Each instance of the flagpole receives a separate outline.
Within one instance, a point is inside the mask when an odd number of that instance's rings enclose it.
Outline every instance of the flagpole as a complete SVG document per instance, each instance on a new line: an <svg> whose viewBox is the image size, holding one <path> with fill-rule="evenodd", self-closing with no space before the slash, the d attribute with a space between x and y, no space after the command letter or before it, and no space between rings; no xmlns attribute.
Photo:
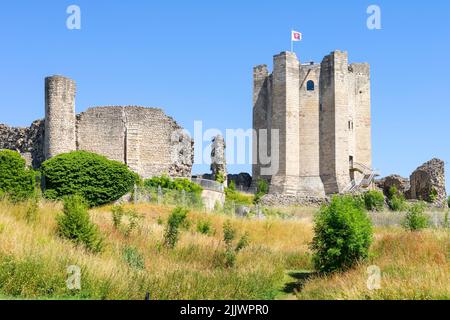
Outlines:
<svg viewBox="0 0 450 320"><path fill-rule="evenodd" d="M293 52L293 38L292 40L293 29L291 29L291 52Z"/></svg>

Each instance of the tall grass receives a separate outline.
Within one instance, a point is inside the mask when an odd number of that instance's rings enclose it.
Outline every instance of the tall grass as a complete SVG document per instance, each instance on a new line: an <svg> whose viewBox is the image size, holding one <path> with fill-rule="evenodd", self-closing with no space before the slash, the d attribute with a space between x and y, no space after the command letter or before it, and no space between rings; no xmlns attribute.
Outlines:
<svg viewBox="0 0 450 320"><path fill-rule="evenodd" d="M39 205L39 212L33 220L26 219L28 204L12 204L7 201L0 201L0 296L9 298L68 299L143 299L148 291L152 299L272 299L278 296L284 285L286 270L312 270L311 256L308 247L313 235L313 224L306 213L304 219L300 207L292 211L300 220L284 220L277 218L262 220L238 219L224 215L215 215L192 211L188 215L189 222L181 229L179 241L172 251L163 248L165 223L174 207L151 204L125 205L124 210L134 210L143 217L136 229L127 236L113 225L110 205L89 211L90 215L104 237L105 246L103 251L97 254L91 253L56 235L57 227L55 218L63 209L60 203L41 201ZM410 299L449 298L450 287L449 268L450 241L448 231L434 229L413 233L395 228L375 228L375 240L370 252L369 261L347 272L324 278L312 278L306 282L298 297L302 299ZM234 268L227 268L217 263L217 254L225 250L223 224L230 219L239 236L248 233L250 244L238 253ZM370 264L378 265L383 273L381 290L371 291L366 288L367 275L366 270ZM67 268L73 264L82 269L81 290L68 290L66 284ZM203 234L196 227L206 219L214 232Z"/></svg>
<svg viewBox="0 0 450 320"><path fill-rule="evenodd" d="M38 216L33 223L27 222L26 215L27 206L0 201L0 295L21 298L120 299L143 299L148 291L152 299L272 299L284 278L284 270L288 268L310 268L310 261L305 255L306 244L311 238L311 228L300 223L249 221L233 219L233 224L241 233L248 232L252 238L252 244L238 255L235 268L229 269L217 265L215 256L225 248L222 239L221 227L226 216L211 216L211 225L217 232L213 235L205 235L196 231L197 222L205 218L203 213L192 212L189 216L191 222L190 227L182 232L177 247L172 250L162 250L164 227L157 223L159 216L166 220L172 208L153 205L139 205L133 208L144 216L141 227L127 237L114 227L109 206L91 211L91 216L105 237L105 250L96 255L56 236L55 216L63 209L59 203L42 203ZM81 290L73 291L66 288L67 268L71 265L77 265L82 269ZM138 268L130 260L129 247L139 254ZM299 237L286 237L285 232L299 235Z"/></svg>
<svg viewBox="0 0 450 320"><path fill-rule="evenodd" d="M326 277L313 278L304 285L303 289L298 295L298 299L352 299L356 300L373 299L450 299L450 238L447 230L429 230L412 233L399 228L384 228L377 231L377 240L372 248L370 261L348 272ZM379 266L381 273L381 288L377 290L369 290L367 284L368 277L367 268L371 265Z"/></svg>

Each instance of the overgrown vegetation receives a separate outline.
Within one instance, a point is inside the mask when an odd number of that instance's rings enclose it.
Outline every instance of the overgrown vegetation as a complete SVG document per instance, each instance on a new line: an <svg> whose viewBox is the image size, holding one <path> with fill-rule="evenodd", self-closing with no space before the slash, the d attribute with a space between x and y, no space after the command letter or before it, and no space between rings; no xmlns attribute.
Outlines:
<svg viewBox="0 0 450 320"><path fill-rule="evenodd" d="M249 242L249 236L246 232L239 240L235 245L234 241L236 237L236 230L228 219L223 226L223 238L225 245L225 251L223 255L223 263L226 268L230 268L235 266L236 259L236 255L243 249L248 246Z"/></svg>
<svg viewBox="0 0 450 320"><path fill-rule="evenodd" d="M424 203L419 202L413 205L409 206L403 225L404 228L411 231L418 231L427 228L429 224L429 219L424 212L426 207Z"/></svg>
<svg viewBox="0 0 450 320"><path fill-rule="evenodd" d="M124 261L127 263L130 268L141 270L145 269L145 265L144 256L139 252L137 248L130 246L126 246L123 250L122 254L123 256Z"/></svg>
<svg viewBox="0 0 450 320"><path fill-rule="evenodd" d="M379 191L373 190L366 192L363 195L363 199L366 210L373 211L383 211L384 207L385 199L383 193Z"/></svg>
<svg viewBox="0 0 450 320"><path fill-rule="evenodd" d="M168 219L166 228L164 236L164 243L165 247L172 249L175 247L179 239L179 230L181 226L185 223L187 217L188 211L186 208L180 207L176 207L172 212Z"/></svg>
<svg viewBox="0 0 450 320"><path fill-rule="evenodd" d="M123 205L116 205L111 208L113 224L116 229L121 232L124 236L129 237L134 230L139 226L139 221L143 218L137 211L132 209L126 210Z"/></svg>
<svg viewBox="0 0 450 320"><path fill-rule="evenodd" d="M90 206L97 206L110 203L119 199L128 192L132 191L134 186L139 180L138 175L130 170L126 165L116 161L109 160L105 157L96 154L83 151L77 151L59 155L46 161L42 165L42 173L45 178L45 196L50 199L60 199L68 195L78 194L83 196L87 201Z"/></svg>
<svg viewBox="0 0 450 320"><path fill-rule="evenodd" d="M91 221L96 224L104 237L104 249L101 254L93 255L56 235L57 225L55 217L62 208L60 203L42 200L40 206L38 219L29 223L26 218L27 202L14 203L0 200L0 296L7 299L144 299L146 292L151 292L151 298L157 300L216 300L252 300L286 298L285 288L298 289L298 299L448 299L450 290L450 249L450 238L447 230L429 229L419 232L409 232L397 227L375 228L376 238L370 250L369 260L343 273L317 276L307 276L313 267L308 246L313 236L313 225L304 217L312 217L315 211L310 208L289 208L302 220L285 220L274 218L264 220L242 219L220 215L208 215L196 210L189 211L189 219L194 227L206 218L216 232L207 237L192 230L184 233L173 250L161 250L160 246L166 225L159 225L157 220L167 222L173 208L154 204L125 205L125 210L136 210L143 218L140 223L143 231L125 239L116 232L111 217L111 206L94 208L89 211ZM223 225L229 219L236 233L231 249L235 249L240 236L247 232L252 243L238 254L233 268L225 268L223 256L225 250ZM67 269L71 264L82 268L82 290L69 290L66 285ZM371 291L367 289L368 265L378 265L382 271L382 289ZM286 282L285 275L287 269L306 277L301 284Z"/></svg>
<svg viewBox="0 0 450 320"><path fill-rule="evenodd" d="M226 178L223 172L218 172L215 176L215 181L221 184L223 184L225 182Z"/></svg>
<svg viewBox="0 0 450 320"><path fill-rule="evenodd" d="M371 222L367 214L358 201L350 196L334 196L329 205L322 207L315 219L314 236L311 247L314 253L313 259L317 271L324 273L329 273L339 271L344 271L351 268L368 257L369 248L372 242L372 227Z"/></svg>
<svg viewBox="0 0 450 320"><path fill-rule="evenodd" d="M202 191L202 187L186 178L179 178L173 179L166 175L163 175L159 177L155 177L148 179L144 180L144 186L148 188L156 188L160 187L163 189L175 190L180 191L184 191L188 193L196 193L200 194Z"/></svg>
<svg viewBox="0 0 450 320"><path fill-rule="evenodd" d="M203 189L201 186L185 178L179 178L173 179L164 174L163 176L150 178L145 180L144 185L145 191L149 193L152 199L158 201L158 203L170 205L181 205L187 207L197 208L199 209L203 207L203 204L201 196Z"/></svg>
<svg viewBox="0 0 450 320"><path fill-rule="evenodd" d="M407 204L405 198L405 196L400 192L398 190L395 186L393 186L389 188L387 197L388 199L388 204L389 208L393 211L405 211L407 208Z"/></svg>
<svg viewBox="0 0 450 320"><path fill-rule="evenodd" d="M259 203L259 202L264 195L268 194L269 190L269 186L268 182L264 179L259 178L257 182L257 191L255 195L254 201L255 203Z"/></svg>
<svg viewBox="0 0 450 320"><path fill-rule="evenodd" d="M210 220L199 220L197 224L197 232L198 232L204 235L208 235L209 236L214 234L214 231Z"/></svg>
<svg viewBox="0 0 450 320"><path fill-rule="evenodd" d="M32 197L35 192L36 179L37 173L31 169L26 168L26 162L17 151L6 150L0 150L0 195L6 195L11 200L16 202L25 200Z"/></svg>
<svg viewBox="0 0 450 320"><path fill-rule="evenodd" d="M226 202L225 207L229 206L230 204L239 205L244 205L249 206L253 204L254 200L254 196L252 195L244 194L240 192L237 191L236 188L234 181L232 181L228 187L229 188L225 188Z"/></svg>
<svg viewBox="0 0 450 320"><path fill-rule="evenodd" d="M60 236L73 242L78 245L83 245L90 251L96 253L101 251L103 246L103 240L96 225L91 222L86 201L80 195L72 195L64 198L64 208L63 213L57 216L57 231Z"/></svg>

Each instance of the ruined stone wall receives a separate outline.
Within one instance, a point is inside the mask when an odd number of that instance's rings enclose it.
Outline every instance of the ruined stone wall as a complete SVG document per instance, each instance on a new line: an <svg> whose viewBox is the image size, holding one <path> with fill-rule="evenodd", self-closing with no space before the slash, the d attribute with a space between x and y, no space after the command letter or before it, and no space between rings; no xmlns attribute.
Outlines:
<svg viewBox="0 0 450 320"><path fill-rule="evenodd" d="M165 174L175 177L190 177L193 160L193 140L183 132L181 127L171 118L165 115L163 111L159 109L130 106L116 106L114 107L101 107L91 108L77 116L77 149L84 150L101 154L110 159L125 163L133 170L145 178Z"/></svg>
<svg viewBox="0 0 450 320"><path fill-rule="evenodd" d="M224 138L222 135L217 135L212 139L211 152L211 164L210 168L215 181L217 181L217 176L222 174L224 179L224 185L227 186L227 173L226 156L225 152L226 146Z"/></svg>
<svg viewBox="0 0 450 320"><path fill-rule="evenodd" d="M44 120L37 120L32 123L30 127L24 128L10 127L6 125L0 124L0 149L7 149L19 152L25 159L28 165L36 169L39 168L44 159L44 132L45 128L44 124Z"/></svg>
<svg viewBox="0 0 450 320"><path fill-rule="evenodd" d="M97 153L103 155L109 159L119 161L125 163L125 124L123 107L99 107L97 108L90 108L77 116L76 126L77 128L77 149Z"/></svg>

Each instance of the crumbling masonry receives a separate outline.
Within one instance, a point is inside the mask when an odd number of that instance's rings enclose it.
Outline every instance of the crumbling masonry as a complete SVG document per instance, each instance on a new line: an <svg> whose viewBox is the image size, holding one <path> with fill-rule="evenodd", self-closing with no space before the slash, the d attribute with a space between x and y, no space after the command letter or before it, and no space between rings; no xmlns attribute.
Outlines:
<svg viewBox="0 0 450 320"><path fill-rule="evenodd" d="M60 154L77 150L83 150L101 154L112 160L116 160L126 164L133 170L145 178L163 174L167 174L173 177L190 177L193 163L194 147L193 141L172 118L168 117L161 109L130 106L118 106L89 108L86 112L76 115L75 108L76 85L73 80L60 76L52 76L45 79L45 120L35 121L30 128L12 128L5 125L0 125L0 149L9 149L18 151L26 158L27 162L35 168L39 168L43 161Z"/></svg>

